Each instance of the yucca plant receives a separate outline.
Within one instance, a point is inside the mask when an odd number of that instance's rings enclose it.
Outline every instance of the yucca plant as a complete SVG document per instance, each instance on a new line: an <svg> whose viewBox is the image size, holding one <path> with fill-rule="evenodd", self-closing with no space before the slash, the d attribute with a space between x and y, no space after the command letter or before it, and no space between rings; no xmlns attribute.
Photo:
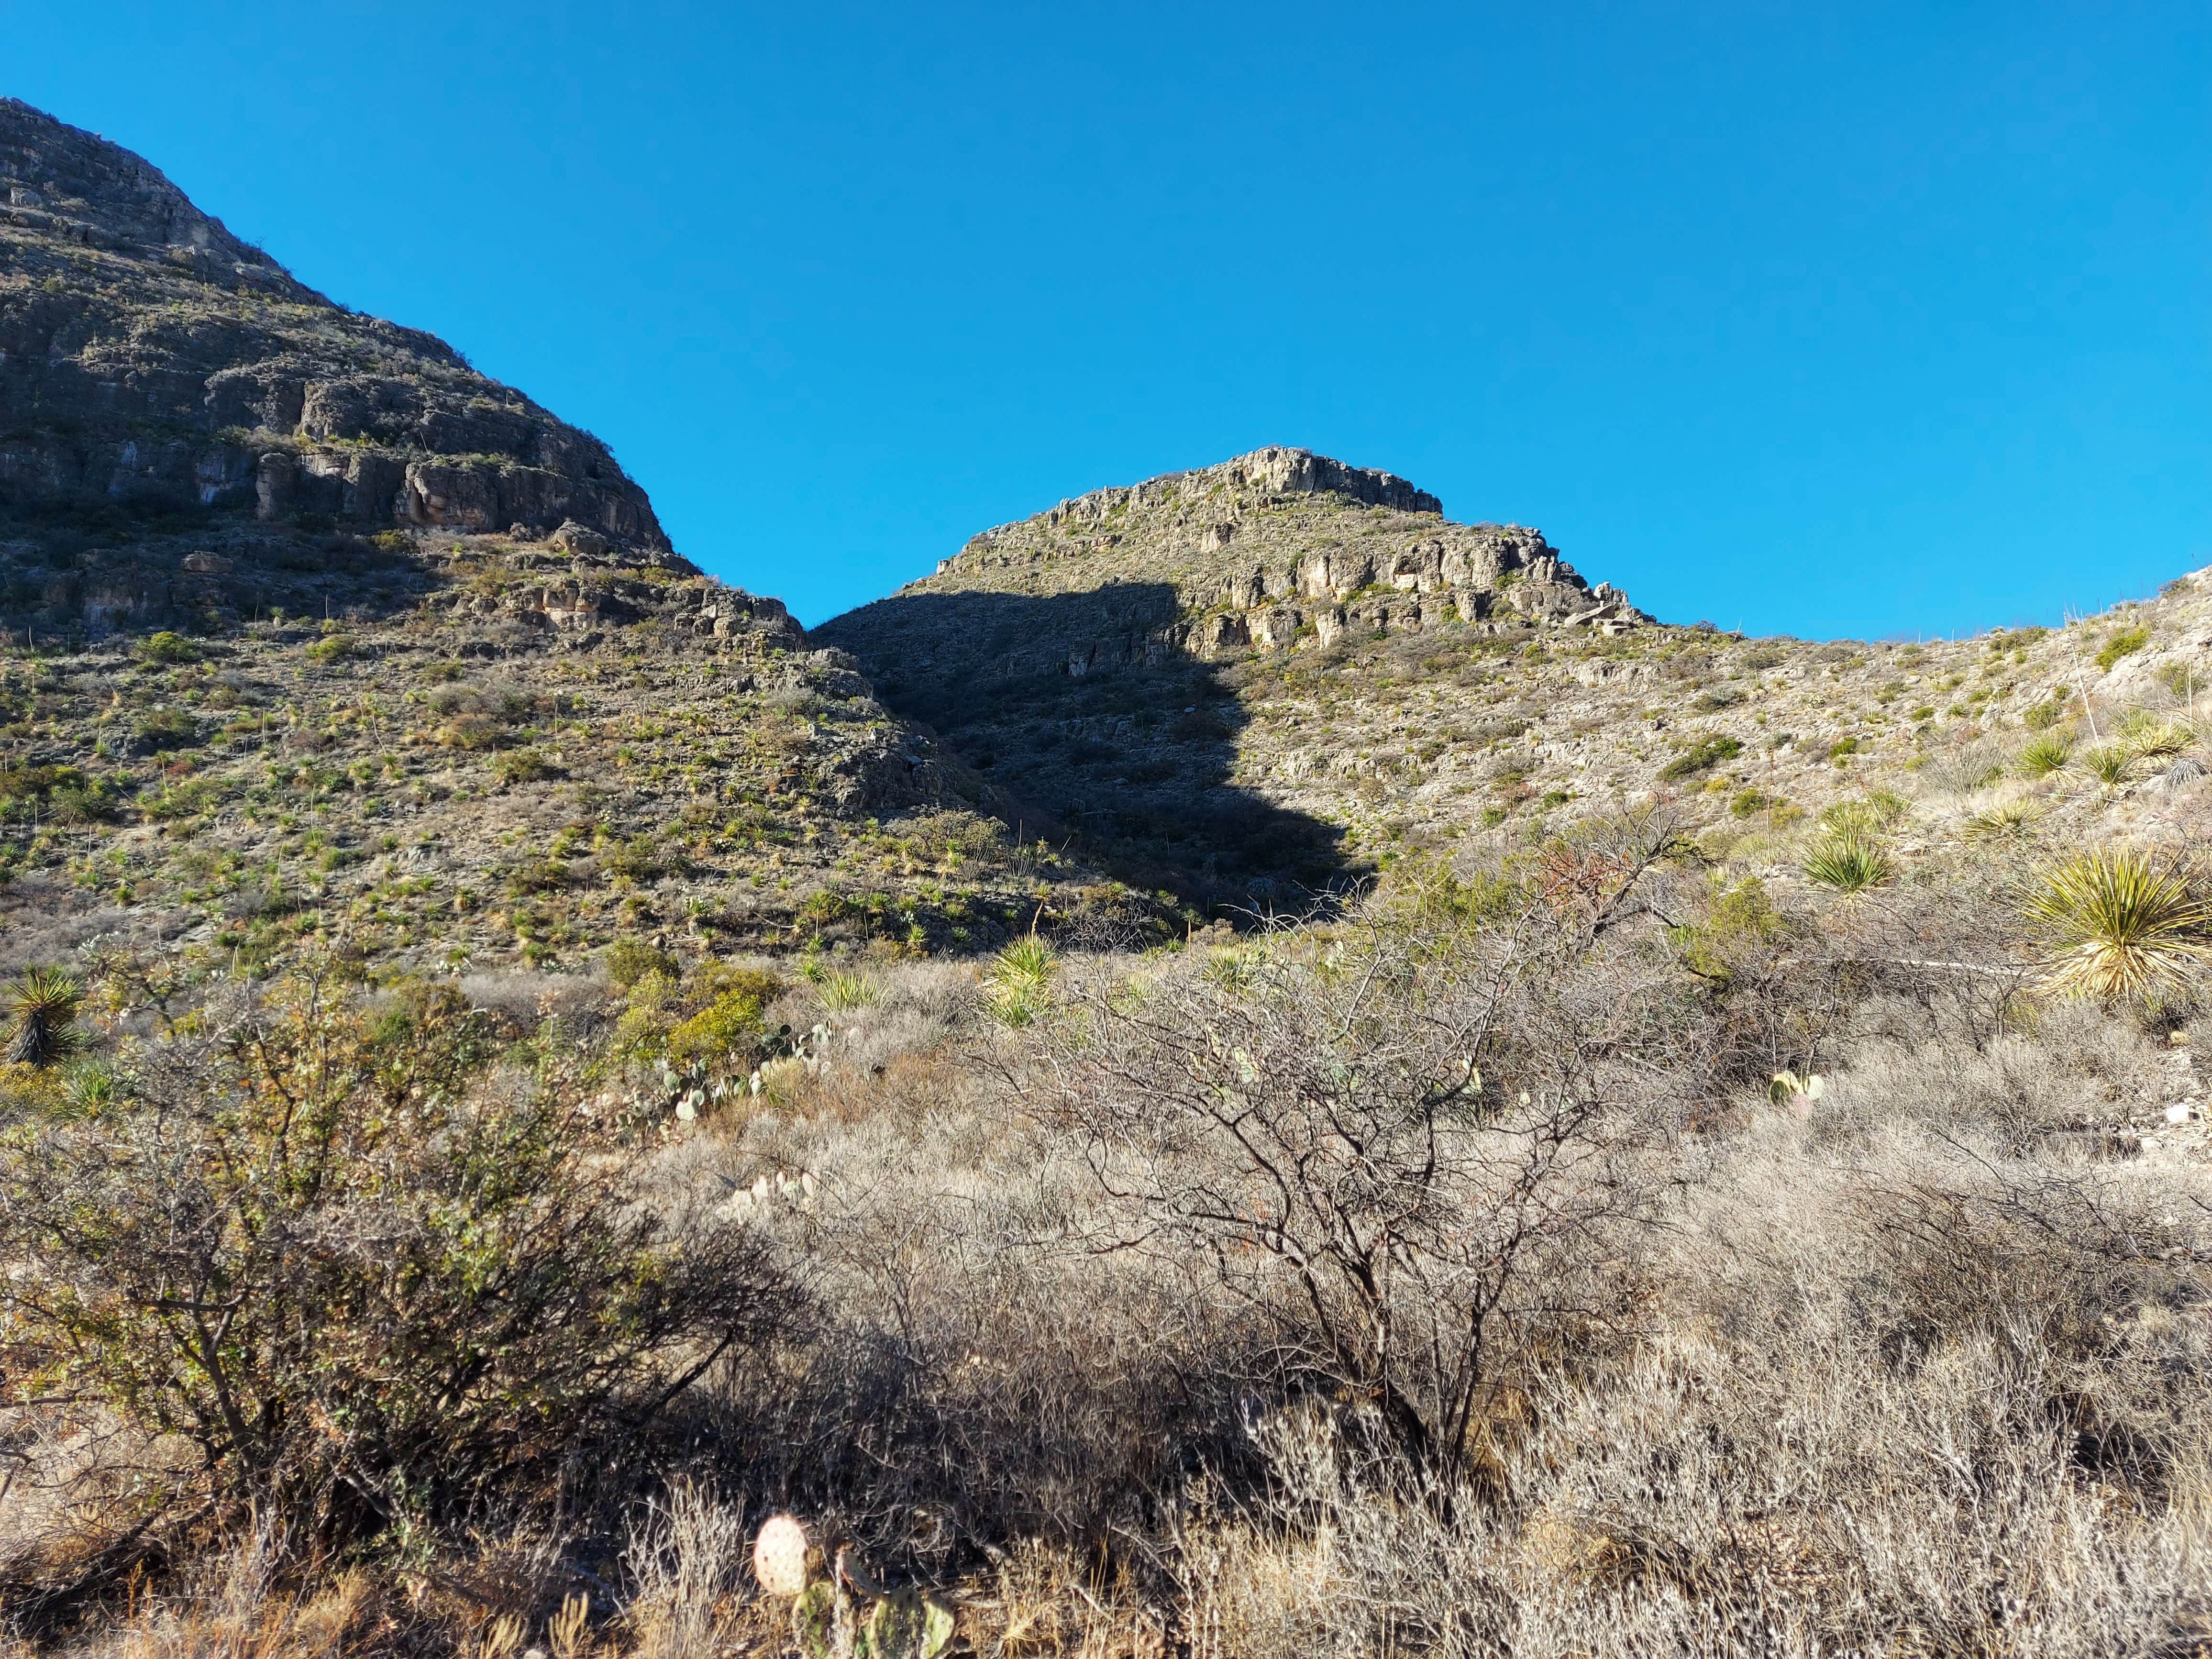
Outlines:
<svg viewBox="0 0 2212 1659"><path fill-rule="evenodd" d="M2021 775L2032 780L2042 778L2063 769L2073 757L2074 745L2071 740L2055 732L2046 732L2027 742L2015 757L2014 767Z"/></svg>
<svg viewBox="0 0 2212 1659"><path fill-rule="evenodd" d="M864 974L857 971L837 970L828 973L818 983L818 996L823 1006L827 1011L842 1012L873 1004L880 994L875 981Z"/></svg>
<svg viewBox="0 0 2212 1659"><path fill-rule="evenodd" d="M2093 749L2082 756L2082 767L2106 788L2116 787L2124 781L2136 757L2124 745L2115 744Z"/></svg>
<svg viewBox="0 0 2212 1659"><path fill-rule="evenodd" d="M81 1051L82 1035L73 1027L83 998L83 988L76 979L56 969L32 968L15 982L9 994L9 1011L15 1024L7 1057L11 1061L44 1068Z"/></svg>
<svg viewBox="0 0 2212 1659"><path fill-rule="evenodd" d="M1862 834L1842 831L1825 835L1807 854L1802 868L1808 879L1845 895L1854 895L1889 882L1895 874L1894 865L1881 842Z"/></svg>
<svg viewBox="0 0 2212 1659"><path fill-rule="evenodd" d="M2212 912L2194 892L2180 868L2158 866L2142 853L2105 848L2076 853L2046 871L2026 907L2029 920L2045 933L2051 957L2044 987L2054 994L2092 997L2156 1005L2185 992L2212 955Z"/></svg>
<svg viewBox="0 0 2212 1659"><path fill-rule="evenodd" d="M1042 1011L1048 995L1051 978L1057 967L1057 956L1051 945L1033 932L1011 943L997 955L983 980L990 1011L1005 1024L1017 1029L1031 1024Z"/></svg>
<svg viewBox="0 0 2212 1659"><path fill-rule="evenodd" d="M2120 742L2133 757L2146 759L2163 759L2183 754L2195 744L2195 732L2186 722L2161 720L2144 711L2138 711L2122 722L2119 732Z"/></svg>
<svg viewBox="0 0 2212 1659"><path fill-rule="evenodd" d="M1972 816L1966 822L1966 835L1970 840L1988 841L2011 838L2024 835L2042 811L2033 800L2022 799L2002 803Z"/></svg>

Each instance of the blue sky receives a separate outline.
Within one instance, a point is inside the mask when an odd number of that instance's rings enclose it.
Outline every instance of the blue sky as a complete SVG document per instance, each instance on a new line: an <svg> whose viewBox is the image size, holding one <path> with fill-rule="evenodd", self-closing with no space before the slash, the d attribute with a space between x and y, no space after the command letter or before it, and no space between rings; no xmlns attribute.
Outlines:
<svg viewBox="0 0 2212 1659"><path fill-rule="evenodd" d="M0 3L0 88L144 153L209 210L339 301L429 330L614 447L687 555L816 622L926 572L973 532L1082 492L1283 441L1398 472L1441 495L1451 516L1536 524L1591 580L1611 579L1663 618L1815 635L1946 633L2094 609L2212 561L2211 10L2198 5L1033 6L324 5Z"/></svg>

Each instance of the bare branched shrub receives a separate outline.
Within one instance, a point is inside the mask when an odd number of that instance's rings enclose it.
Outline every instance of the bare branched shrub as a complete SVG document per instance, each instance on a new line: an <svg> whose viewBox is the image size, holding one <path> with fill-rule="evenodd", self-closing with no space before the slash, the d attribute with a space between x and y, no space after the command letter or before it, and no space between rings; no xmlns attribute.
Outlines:
<svg viewBox="0 0 2212 1659"><path fill-rule="evenodd" d="M1670 964L1601 937L1628 908L1641 865L1595 856L1589 883L1557 885L1543 901L1492 926L1363 906L1323 933L1277 935L1263 962L1230 972L1184 969L1088 994L1048 1034L1018 1084L1082 1153L1121 1215L1121 1245L1206 1262L1218 1282L1267 1315L1284 1373L1370 1406L1390 1438L1414 1463L1448 1482L1462 1474L1521 1352L1609 1316L1615 1294L1597 1269L1652 1198L1644 1152L1666 1141L1686 1112L1681 1068L1697 1043L1683 1027Z"/></svg>

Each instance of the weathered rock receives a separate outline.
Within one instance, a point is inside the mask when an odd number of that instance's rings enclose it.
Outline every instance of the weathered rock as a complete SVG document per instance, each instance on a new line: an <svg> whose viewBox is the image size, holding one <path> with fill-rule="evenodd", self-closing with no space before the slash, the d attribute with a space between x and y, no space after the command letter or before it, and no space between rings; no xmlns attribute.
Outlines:
<svg viewBox="0 0 2212 1659"><path fill-rule="evenodd" d="M295 280L265 254L240 242L140 157L11 99L0 105L0 239L10 271L26 279L0 294L0 505L98 498L163 506L250 506L267 523L309 514L367 526L399 523L474 531L516 521L542 531L570 517L663 558L670 549L645 496L598 441L472 368L435 337L342 309Z"/></svg>

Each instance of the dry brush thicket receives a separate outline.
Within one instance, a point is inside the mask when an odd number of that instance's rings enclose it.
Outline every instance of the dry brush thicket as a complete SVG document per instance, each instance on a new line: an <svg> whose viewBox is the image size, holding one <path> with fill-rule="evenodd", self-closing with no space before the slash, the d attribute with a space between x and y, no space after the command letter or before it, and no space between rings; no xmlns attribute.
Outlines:
<svg viewBox="0 0 2212 1659"><path fill-rule="evenodd" d="M1713 865L1652 811L1495 859L1415 871L1332 913L1140 957L1017 944L991 973L934 962L782 977L633 951L606 981L355 988L314 978L179 991L131 959L95 961L83 1004L45 983L41 1018L92 1034L78 1053L10 1071L0 1190L8 1401L0 1565L18 1640L60 1651L769 1651L835 1643L751 1582L748 1540L770 1513L797 1513L862 1583L921 1585L957 1607L960 1641L998 1653L2191 1653L2212 1640L2204 1281L2212 1224L2191 1045L2196 955L2130 1002L2079 994L2079 913L2051 914L2087 868L1984 857L1914 884L1800 898ZM666 1058L705 1019L728 1046L710 1090ZM2095 867L2141 866L2197 893L2194 868L2142 848Z"/></svg>

